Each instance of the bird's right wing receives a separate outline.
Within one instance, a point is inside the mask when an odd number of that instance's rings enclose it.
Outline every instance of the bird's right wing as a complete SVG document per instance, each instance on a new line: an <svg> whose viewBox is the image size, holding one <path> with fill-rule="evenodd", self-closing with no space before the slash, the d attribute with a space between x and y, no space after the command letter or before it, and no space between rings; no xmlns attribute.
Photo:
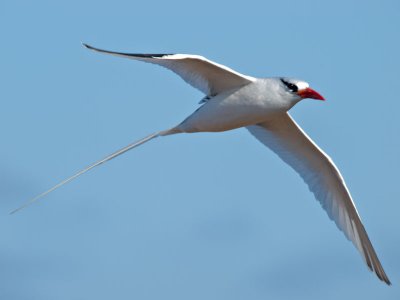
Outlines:
<svg viewBox="0 0 400 300"><path fill-rule="evenodd" d="M287 113L285 113L270 121L260 124L247 127L250 133L279 156L284 161L294 169L303 179L327 213L349 240L351 240L361 254L371 271L374 271L381 281L391 284L383 268L371 243L347 188L343 178L331 158L322 151L303 131Z"/></svg>
<svg viewBox="0 0 400 300"><path fill-rule="evenodd" d="M203 92L208 96L214 96L219 93L241 87L250 83L256 80L255 78L241 74L225 66L218 64L198 55L180 54L134 54L117 52L99 49L86 44L82 44L87 48L99 52L146 62L160 65L173 71L189 84Z"/></svg>

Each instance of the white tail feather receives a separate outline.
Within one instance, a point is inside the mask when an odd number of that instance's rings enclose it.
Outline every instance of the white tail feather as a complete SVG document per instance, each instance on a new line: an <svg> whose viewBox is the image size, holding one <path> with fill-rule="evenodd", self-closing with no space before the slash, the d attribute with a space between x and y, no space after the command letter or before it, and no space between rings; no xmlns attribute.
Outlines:
<svg viewBox="0 0 400 300"><path fill-rule="evenodd" d="M147 142L157 137L162 136L178 133L179 131L173 127L172 129L158 132L149 135L144 138L134 142L119 150L92 164L85 168L81 170L72 176L60 182L48 190L40 194L26 202L24 204L10 212L11 215L19 211L35 202L48 194L66 184L92 169L126 152Z"/></svg>

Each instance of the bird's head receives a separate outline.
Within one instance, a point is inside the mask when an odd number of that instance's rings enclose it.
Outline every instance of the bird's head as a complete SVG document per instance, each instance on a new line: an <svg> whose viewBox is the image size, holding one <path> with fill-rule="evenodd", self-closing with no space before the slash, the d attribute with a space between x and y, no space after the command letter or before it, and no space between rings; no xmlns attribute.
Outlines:
<svg viewBox="0 0 400 300"><path fill-rule="evenodd" d="M293 99L298 101L303 99L308 98L319 100L325 100L324 97L314 90L310 88L308 83L307 82L296 79L290 78L279 78L282 86L286 93L288 93Z"/></svg>

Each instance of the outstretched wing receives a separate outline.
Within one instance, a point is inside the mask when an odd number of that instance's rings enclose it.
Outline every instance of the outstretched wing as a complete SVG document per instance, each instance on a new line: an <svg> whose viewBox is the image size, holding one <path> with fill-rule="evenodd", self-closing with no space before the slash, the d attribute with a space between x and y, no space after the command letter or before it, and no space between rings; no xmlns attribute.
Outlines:
<svg viewBox="0 0 400 300"><path fill-rule="evenodd" d="M189 84L203 92L208 96L214 96L219 93L243 86L255 81L255 78L241 74L225 66L218 64L198 55L180 54L133 54L116 52L99 49L86 44L82 44L87 48L99 52L132 59L160 65L173 71Z"/></svg>
<svg viewBox="0 0 400 300"><path fill-rule="evenodd" d="M292 167L303 179L327 213L349 240L351 240L361 254L371 271L374 271L381 281L391 284L381 264L365 230L347 187L342 176L330 157L325 154L303 131L288 114L284 114L275 119L264 123L247 127L251 134L273 151L284 161Z"/></svg>

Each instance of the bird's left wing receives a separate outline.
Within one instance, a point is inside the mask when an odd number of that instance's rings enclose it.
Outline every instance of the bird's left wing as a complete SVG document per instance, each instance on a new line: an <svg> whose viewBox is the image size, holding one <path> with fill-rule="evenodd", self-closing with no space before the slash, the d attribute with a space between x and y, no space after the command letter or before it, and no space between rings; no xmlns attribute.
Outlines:
<svg viewBox="0 0 400 300"><path fill-rule="evenodd" d="M174 72L189 84L203 92L208 96L214 96L219 93L241 87L250 83L256 80L255 78L241 74L223 65L211 61L199 55L181 54L143 54L123 53L99 49L86 44L82 44L87 48L99 52L132 59L160 65Z"/></svg>
<svg viewBox="0 0 400 300"><path fill-rule="evenodd" d="M247 127L251 134L273 151L284 161L292 167L303 179L327 213L349 240L351 240L361 254L371 271L374 271L381 281L391 284L381 264L365 230L347 187L342 176L330 157L323 152L304 132L287 113L268 121L260 124Z"/></svg>

